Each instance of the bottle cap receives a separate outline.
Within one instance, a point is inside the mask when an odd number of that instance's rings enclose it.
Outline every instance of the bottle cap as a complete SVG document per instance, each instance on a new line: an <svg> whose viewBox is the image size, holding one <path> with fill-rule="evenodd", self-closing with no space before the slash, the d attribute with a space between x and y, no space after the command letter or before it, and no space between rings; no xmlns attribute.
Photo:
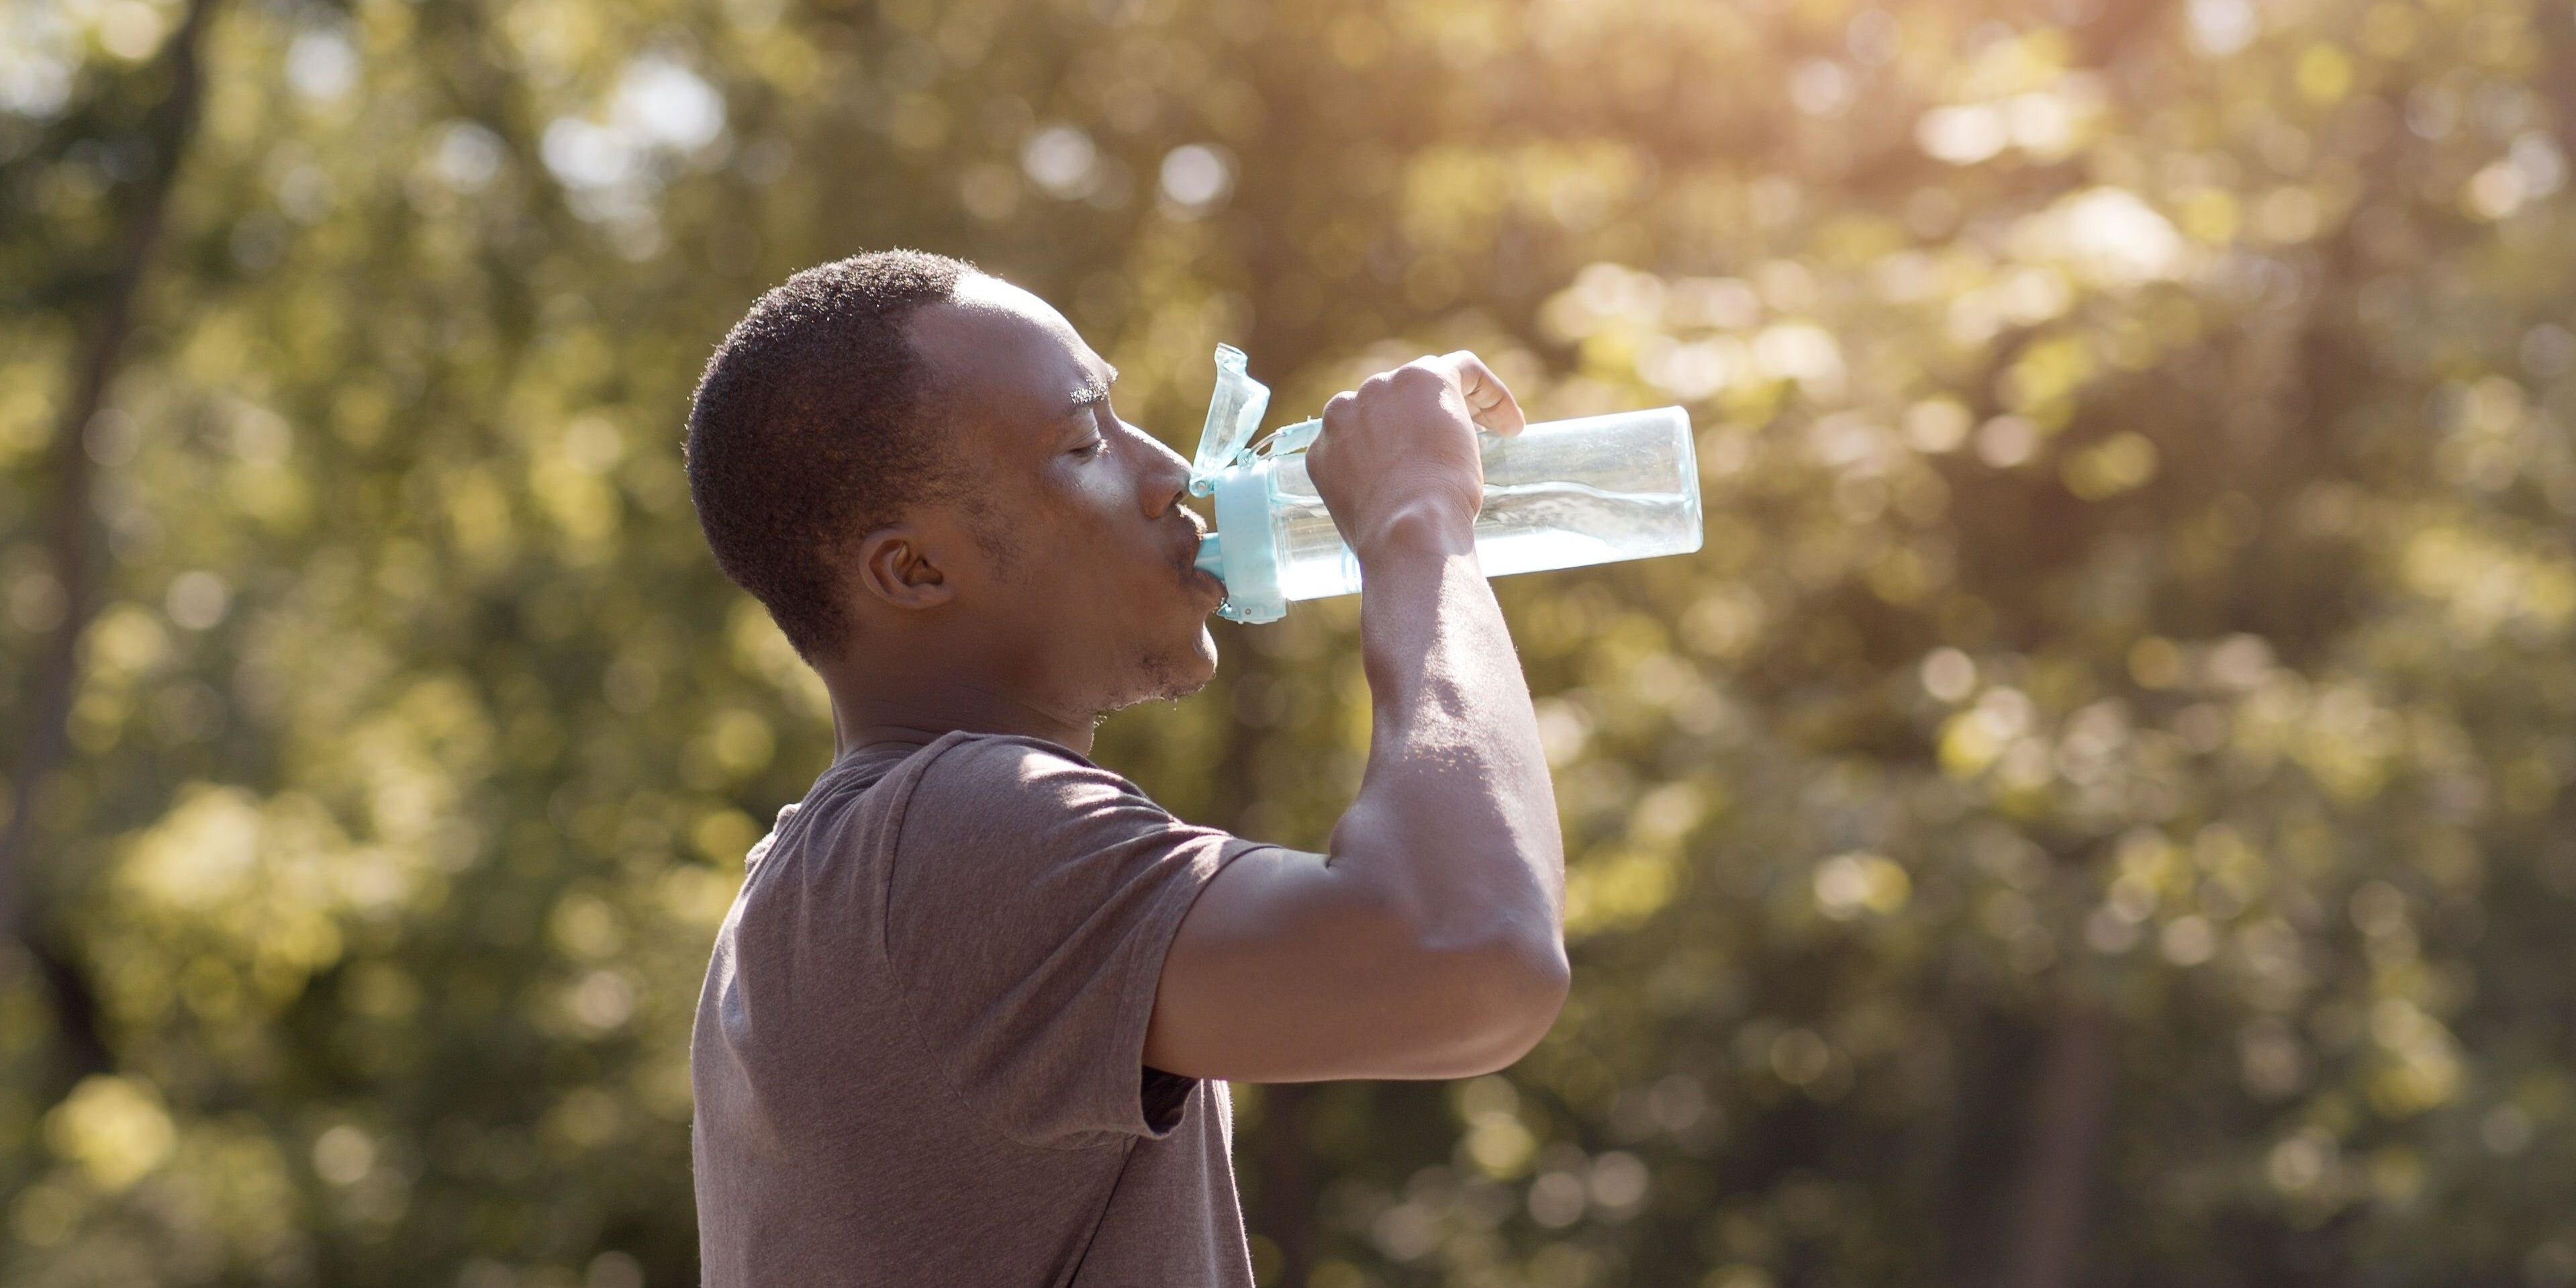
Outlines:
<svg viewBox="0 0 2576 1288"><path fill-rule="evenodd" d="M1271 469L1251 445L1271 396L1268 388L1248 375L1248 361L1242 350L1221 343L1216 350L1217 379L1189 478L1193 495L1215 497L1218 529L1202 538L1194 563L1226 584L1227 598L1217 613L1231 621L1258 622L1277 620L1284 612L1270 512Z"/></svg>
<svg viewBox="0 0 2576 1288"><path fill-rule="evenodd" d="M1230 345L1219 344L1215 354L1217 377L1203 430L1195 452L1189 479L1193 495L1206 496L1213 492L1215 475L1234 464L1239 453L1250 443L1269 404L1270 389L1248 376L1248 360L1242 351Z"/></svg>

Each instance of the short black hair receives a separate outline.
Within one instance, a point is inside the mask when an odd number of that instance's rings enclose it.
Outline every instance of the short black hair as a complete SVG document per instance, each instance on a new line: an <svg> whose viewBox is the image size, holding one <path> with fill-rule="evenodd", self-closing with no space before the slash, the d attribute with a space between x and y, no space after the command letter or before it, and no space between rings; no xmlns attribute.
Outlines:
<svg viewBox="0 0 2576 1288"><path fill-rule="evenodd" d="M901 249L859 255L804 270L762 296L714 352L695 391L684 452L692 498L706 539L723 573L762 602L793 646L810 662L838 657L849 631L833 560L849 541L898 519L905 507L937 495L953 475L922 413L931 378L906 335L905 316L922 305L947 300L973 265L945 256Z"/></svg>

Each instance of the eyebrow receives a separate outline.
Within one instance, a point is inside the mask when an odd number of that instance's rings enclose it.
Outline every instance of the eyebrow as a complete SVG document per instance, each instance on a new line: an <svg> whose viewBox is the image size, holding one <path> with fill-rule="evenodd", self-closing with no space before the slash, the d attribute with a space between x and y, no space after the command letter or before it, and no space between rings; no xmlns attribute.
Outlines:
<svg viewBox="0 0 2576 1288"><path fill-rule="evenodd" d="M1073 391L1067 403L1068 412L1077 413L1106 399L1120 374L1114 366L1109 366L1106 380L1094 375Z"/></svg>

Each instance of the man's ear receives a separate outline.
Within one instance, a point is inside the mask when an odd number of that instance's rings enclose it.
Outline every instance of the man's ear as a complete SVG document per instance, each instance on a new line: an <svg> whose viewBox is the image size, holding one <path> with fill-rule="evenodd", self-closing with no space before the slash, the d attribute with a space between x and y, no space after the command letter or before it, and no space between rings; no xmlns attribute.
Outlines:
<svg viewBox="0 0 2576 1288"><path fill-rule="evenodd" d="M921 531L909 523L896 523L873 531L862 539L856 562L856 577L864 591L892 607L920 610L941 606L954 597L955 587L931 553Z"/></svg>

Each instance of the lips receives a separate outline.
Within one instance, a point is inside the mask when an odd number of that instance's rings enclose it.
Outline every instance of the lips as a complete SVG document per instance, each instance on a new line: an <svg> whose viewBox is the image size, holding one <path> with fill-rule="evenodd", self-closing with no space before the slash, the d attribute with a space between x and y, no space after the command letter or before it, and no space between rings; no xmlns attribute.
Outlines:
<svg viewBox="0 0 2576 1288"><path fill-rule="evenodd" d="M1187 538L1175 561L1183 584L1193 591L1208 597L1211 607L1223 601L1225 589L1221 579L1196 566L1197 553L1204 534L1204 527L1191 515L1192 522L1186 524Z"/></svg>
<svg viewBox="0 0 2576 1288"><path fill-rule="evenodd" d="M1209 596L1212 603L1223 600L1225 590L1222 581L1212 574L1196 566L1194 558L1182 560L1178 568L1182 582L1193 591Z"/></svg>

